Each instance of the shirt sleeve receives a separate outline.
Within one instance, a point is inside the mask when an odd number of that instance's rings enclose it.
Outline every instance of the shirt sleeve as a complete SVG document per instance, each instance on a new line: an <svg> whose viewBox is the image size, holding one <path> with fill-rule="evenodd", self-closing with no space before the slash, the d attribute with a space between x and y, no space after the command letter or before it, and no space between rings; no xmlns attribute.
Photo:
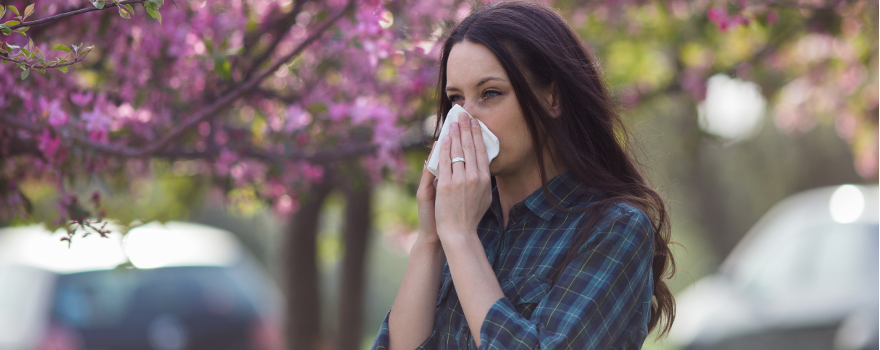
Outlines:
<svg viewBox="0 0 880 350"><path fill-rule="evenodd" d="M387 350L390 348L389 327L390 310L385 317L378 333L371 347L371 350ZM415 350L432 350L437 349L436 336L436 326L431 335Z"/></svg>
<svg viewBox="0 0 880 350"><path fill-rule="evenodd" d="M571 263L567 265L555 285L538 304L529 318L521 316L507 297L503 297L492 305L481 327L479 349L639 349L646 338L652 293L653 229L649 220L641 211L624 203L613 207L587 240Z"/></svg>

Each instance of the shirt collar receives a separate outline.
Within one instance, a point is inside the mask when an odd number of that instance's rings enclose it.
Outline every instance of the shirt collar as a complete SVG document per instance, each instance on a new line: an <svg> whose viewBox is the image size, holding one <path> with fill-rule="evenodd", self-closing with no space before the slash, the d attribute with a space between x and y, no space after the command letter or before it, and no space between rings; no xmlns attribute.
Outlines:
<svg viewBox="0 0 880 350"><path fill-rule="evenodd" d="M586 194L592 196L588 201L592 202L594 198L598 198L596 189L588 188L570 172L568 170L547 181L548 194L552 197L552 201L565 208L569 208L571 204ZM554 207L545 195L542 188L538 188L523 201L524 205L536 215L546 221L550 221L559 210ZM499 218L501 218L501 209L497 186L492 190L493 202L491 206L493 213Z"/></svg>

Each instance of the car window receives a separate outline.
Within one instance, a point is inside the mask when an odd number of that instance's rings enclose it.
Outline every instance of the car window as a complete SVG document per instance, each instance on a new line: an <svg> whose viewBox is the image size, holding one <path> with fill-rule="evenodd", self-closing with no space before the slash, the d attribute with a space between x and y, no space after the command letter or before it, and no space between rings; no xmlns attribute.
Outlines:
<svg viewBox="0 0 880 350"><path fill-rule="evenodd" d="M199 343L200 339L219 339L230 337L243 341L247 339L249 327L258 317L252 304L229 275L229 269L221 267L172 267L155 269L122 269L79 273L59 276L56 285L52 320L78 332L87 347L110 347L143 343L157 339L167 339L169 335L185 336L190 346Z"/></svg>
<svg viewBox="0 0 880 350"><path fill-rule="evenodd" d="M746 293L758 297L771 297L792 291L847 290L847 288L857 288L866 284L878 285L878 228L878 224L826 224L807 228L770 248L771 254L746 284Z"/></svg>

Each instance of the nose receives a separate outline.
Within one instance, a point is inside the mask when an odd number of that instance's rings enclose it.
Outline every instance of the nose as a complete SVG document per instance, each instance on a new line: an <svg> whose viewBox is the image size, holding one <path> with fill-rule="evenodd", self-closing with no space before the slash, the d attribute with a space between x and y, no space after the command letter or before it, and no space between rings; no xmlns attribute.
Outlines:
<svg viewBox="0 0 880 350"><path fill-rule="evenodd" d="M478 115L475 113L477 110L476 105L474 104L463 103L462 106L472 117L479 119Z"/></svg>

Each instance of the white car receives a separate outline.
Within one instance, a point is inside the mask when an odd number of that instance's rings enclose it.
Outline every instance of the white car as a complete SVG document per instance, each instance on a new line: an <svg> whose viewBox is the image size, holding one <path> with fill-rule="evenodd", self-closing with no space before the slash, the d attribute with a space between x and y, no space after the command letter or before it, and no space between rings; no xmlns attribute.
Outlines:
<svg viewBox="0 0 880 350"><path fill-rule="evenodd" d="M132 229L124 238L117 232L112 232L107 239L94 234L84 238L77 235L70 246L58 240L65 234L52 234L38 225L0 229L0 350L26 350L146 349L164 350L201 349L242 349L271 350L283 348L282 334L284 305L279 288L230 232L197 224L178 222L168 222L164 224L152 223Z"/></svg>
<svg viewBox="0 0 880 350"><path fill-rule="evenodd" d="M677 296L677 314L669 340L685 349L878 349L878 274L878 187L845 185L805 191L783 200L766 213L738 244L722 264L718 272L703 278Z"/></svg>

